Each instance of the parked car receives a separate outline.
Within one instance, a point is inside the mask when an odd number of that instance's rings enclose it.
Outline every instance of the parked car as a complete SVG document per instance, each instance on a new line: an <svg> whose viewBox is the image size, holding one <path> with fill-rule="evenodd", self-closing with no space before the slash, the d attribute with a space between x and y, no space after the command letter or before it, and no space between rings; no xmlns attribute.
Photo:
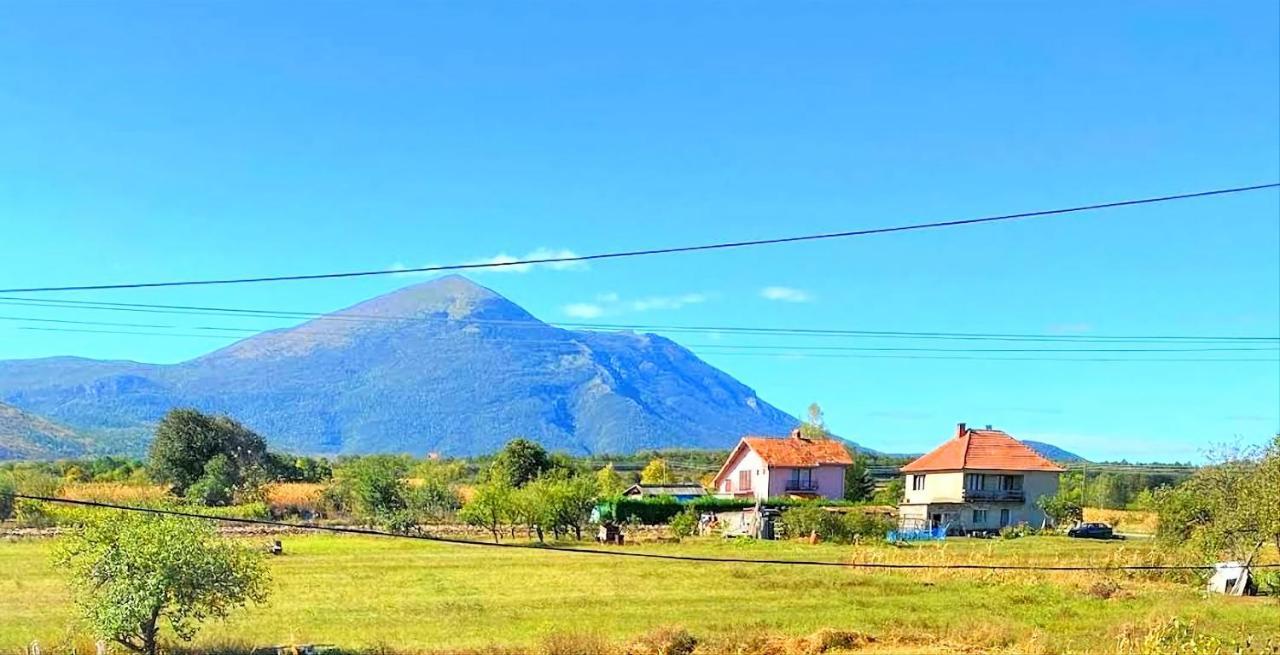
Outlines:
<svg viewBox="0 0 1280 655"><path fill-rule="evenodd" d="M1068 530L1067 536L1074 538L1105 539L1123 539L1122 536L1115 535L1112 527L1104 523L1080 523Z"/></svg>

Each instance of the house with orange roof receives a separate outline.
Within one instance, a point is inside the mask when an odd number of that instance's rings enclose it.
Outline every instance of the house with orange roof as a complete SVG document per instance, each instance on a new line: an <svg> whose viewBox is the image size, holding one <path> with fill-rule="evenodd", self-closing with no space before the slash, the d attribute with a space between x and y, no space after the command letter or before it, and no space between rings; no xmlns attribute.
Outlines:
<svg viewBox="0 0 1280 655"><path fill-rule="evenodd" d="M844 495L845 469L854 462L845 444L837 439L807 437L797 429L788 437L745 436L740 440L714 478L713 483L717 496L727 498L763 499L790 496L839 499Z"/></svg>
<svg viewBox="0 0 1280 655"><path fill-rule="evenodd" d="M904 500L899 507L899 518L904 528L945 527L959 531L990 530L1021 523L1039 527L1048 520L1036 502L1043 496L1052 496L1058 492L1059 474L1065 470L1005 432L990 428L972 429L960 422L954 436L935 449L901 468L905 478Z"/></svg>

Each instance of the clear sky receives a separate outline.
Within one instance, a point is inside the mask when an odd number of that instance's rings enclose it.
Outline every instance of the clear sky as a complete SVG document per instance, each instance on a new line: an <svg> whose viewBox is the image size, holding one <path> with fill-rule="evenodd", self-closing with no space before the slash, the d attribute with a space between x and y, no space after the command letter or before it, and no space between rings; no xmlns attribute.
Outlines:
<svg viewBox="0 0 1280 655"><path fill-rule="evenodd" d="M411 3L111 2L7 3L0 21L0 287L299 273L463 262L544 251L581 253L845 229L1026 210L1280 180L1280 8L1269 1L1228 3L768 3ZM473 276L546 320L924 331L1280 336L1280 193L1265 192L1021 223ZM992 425L1098 458L1194 460L1214 442L1259 442L1280 430L1280 365L1273 361L1007 361L775 356L696 344L811 346L833 341L724 335L675 336L785 410L798 414L818 400L835 432L884 451L922 451L950 435L956 421ZM57 295L62 298L306 310L332 310L422 278L400 278ZM35 324L0 319L0 359L73 355L174 363L226 343L220 339L44 332L17 329ZM0 306L0 315L126 322L275 327L283 321L171 317ZM843 340L844 346L1009 347L1002 343ZM1196 358L1276 359L1273 352L1189 353Z"/></svg>

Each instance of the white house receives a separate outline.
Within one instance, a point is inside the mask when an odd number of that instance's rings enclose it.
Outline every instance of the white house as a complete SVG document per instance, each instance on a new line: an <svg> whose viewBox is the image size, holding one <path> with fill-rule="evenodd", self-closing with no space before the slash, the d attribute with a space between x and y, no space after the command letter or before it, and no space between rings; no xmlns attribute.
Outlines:
<svg viewBox="0 0 1280 655"><path fill-rule="evenodd" d="M714 478L714 488L718 497L760 499L789 496L818 497L837 499L844 497L844 470L854 462L843 441L829 438L807 438L796 429L789 437L781 438L749 436L742 438Z"/></svg>
<svg viewBox="0 0 1280 655"><path fill-rule="evenodd" d="M904 499L899 507L899 517L904 528L936 527L947 526L967 531L989 529L1024 523L1038 527L1046 522L1046 517L1037 504L1039 497L1055 495L1058 490L1060 473L1064 470L1003 431L992 429L970 429L960 422L954 437L901 469L905 477Z"/></svg>

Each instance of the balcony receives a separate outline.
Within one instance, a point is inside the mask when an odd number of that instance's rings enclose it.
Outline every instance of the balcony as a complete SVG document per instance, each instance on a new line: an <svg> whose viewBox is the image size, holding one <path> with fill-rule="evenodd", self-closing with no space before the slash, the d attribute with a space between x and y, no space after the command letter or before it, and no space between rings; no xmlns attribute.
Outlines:
<svg viewBox="0 0 1280 655"><path fill-rule="evenodd" d="M963 494L963 500L966 502L985 501L990 502L1025 502L1025 492L1022 490L980 490L966 489Z"/></svg>
<svg viewBox="0 0 1280 655"><path fill-rule="evenodd" d="M792 492L816 492L818 489L818 485L816 481L806 480L788 480L785 484L785 491Z"/></svg>

